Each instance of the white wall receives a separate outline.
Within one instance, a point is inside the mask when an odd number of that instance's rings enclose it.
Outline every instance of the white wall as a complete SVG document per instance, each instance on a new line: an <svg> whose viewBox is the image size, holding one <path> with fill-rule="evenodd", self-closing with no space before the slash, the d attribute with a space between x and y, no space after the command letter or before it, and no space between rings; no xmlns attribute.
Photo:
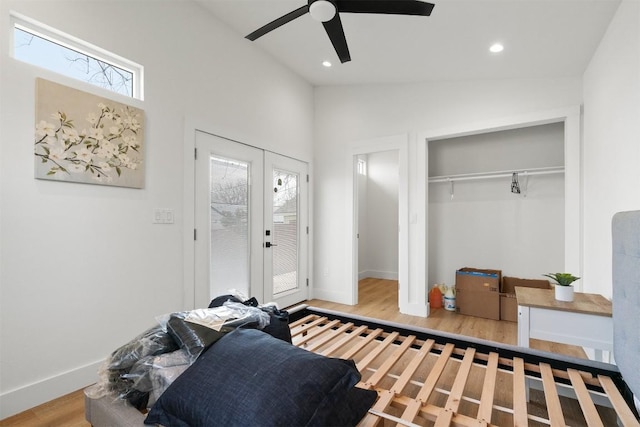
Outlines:
<svg viewBox="0 0 640 427"><path fill-rule="evenodd" d="M189 301L183 301L183 269L191 267L183 265L183 156L185 119L195 118L218 129L242 136L264 148L306 161L312 160L313 116L313 91L310 85L278 64L238 34L233 33L192 2L33 1L2 1L0 8L1 117L0 122L1 200L0 318L1 326L0 419L96 381L96 364L117 347L154 323L156 315L188 307ZM145 69L145 101L133 103L145 110L146 121L145 186L143 190L34 180L33 150L35 77L43 77L108 97L105 92L55 75L9 58L9 10L13 10L144 65ZM174 208L176 222L171 225L152 225L153 208Z"/></svg>
<svg viewBox="0 0 640 427"><path fill-rule="evenodd" d="M444 184L430 184L429 196L429 284L440 283L455 284L455 271L462 267L471 267L501 270L504 276L543 280L542 273L564 271L565 238L564 227L564 182L561 175L551 176L530 176L527 196L510 194L510 179L502 180L463 181L455 184L455 199L450 199L448 186Z"/></svg>
<svg viewBox="0 0 640 427"><path fill-rule="evenodd" d="M584 291L598 293L611 297L612 292L611 267L611 220L614 212L640 209L640 38L640 3L632 0L625 0L620 6L584 75Z"/></svg>
<svg viewBox="0 0 640 427"><path fill-rule="evenodd" d="M348 183L352 182L349 169L350 145L353 141L372 139L387 135L409 134L409 205L408 209L409 237L409 276L406 284L400 283L401 291L406 287L406 301L400 301L401 310L426 305L426 225L425 151L424 142L418 143L418 134L446 134L445 129L499 122L503 118L530 114L581 105L581 77L543 80L473 81L457 82L453 81L402 85L368 85L344 87L322 87L316 89L316 110L314 164L316 181L314 218L315 230L314 260L315 264L314 291L316 297L351 303L352 267L349 207L351 203ZM336 206L345 206L347 214L341 217Z"/></svg>
<svg viewBox="0 0 640 427"><path fill-rule="evenodd" d="M358 254L360 266L359 272L361 276L395 280L398 278L398 206L399 190L398 151L384 151L367 154L367 173L366 196L364 203L364 224L359 224L360 239L365 238L366 244Z"/></svg>

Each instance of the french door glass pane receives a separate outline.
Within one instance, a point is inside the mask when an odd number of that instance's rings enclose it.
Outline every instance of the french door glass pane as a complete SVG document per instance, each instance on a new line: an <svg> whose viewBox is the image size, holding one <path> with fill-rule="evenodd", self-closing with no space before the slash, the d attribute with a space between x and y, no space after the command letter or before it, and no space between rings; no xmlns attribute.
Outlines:
<svg viewBox="0 0 640 427"><path fill-rule="evenodd" d="M245 162L211 156L210 163L211 223L211 258L210 263L211 295L219 295L229 289L234 289L245 291L249 289L249 263L250 259L249 248L249 223L248 219L249 209L249 164Z"/></svg>
<svg viewBox="0 0 640 427"><path fill-rule="evenodd" d="M298 288L298 191L298 175L290 172L273 169L273 240L273 290L274 296Z"/></svg>

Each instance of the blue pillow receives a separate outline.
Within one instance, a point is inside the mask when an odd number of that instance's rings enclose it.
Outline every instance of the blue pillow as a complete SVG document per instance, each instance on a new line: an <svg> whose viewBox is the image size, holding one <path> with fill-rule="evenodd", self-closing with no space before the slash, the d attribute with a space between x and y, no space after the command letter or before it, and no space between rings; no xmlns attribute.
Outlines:
<svg viewBox="0 0 640 427"><path fill-rule="evenodd" d="M366 413L377 397L376 391L357 389L353 387L361 378L353 361L325 357L303 350L258 330L248 329L238 329L227 334L197 359L195 363L177 378L154 405L145 420L145 424L160 424L173 427L192 426L246 426L250 425L271 426L292 426L355 425Z"/></svg>

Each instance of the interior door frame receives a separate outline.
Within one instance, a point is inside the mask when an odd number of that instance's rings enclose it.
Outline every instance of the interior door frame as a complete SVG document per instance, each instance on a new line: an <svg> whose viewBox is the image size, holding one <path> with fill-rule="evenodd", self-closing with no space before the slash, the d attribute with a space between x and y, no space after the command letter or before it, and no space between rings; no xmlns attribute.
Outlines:
<svg viewBox="0 0 640 427"><path fill-rule="evenodd" d="M428 243L428 182L428 141L513 129L560 122L564 122L564 173L565 181L564 185L565 199L565 254L564 259L565 271L573 271L582 277L583 263L583 255L582 236L583 218L581 212L582 199L581 136L581 106L574 106L553 110L536 112L517 116L507 117L500 119L466 124L448 128L435 129L419 133L417 138L420 150L424 150L426 161L424 170L426 190L424 194L425 199L416 201L426 206L425 219L425 236ZM582 291L583 280L577 286L577 290ZM426 264L427 269L426 274L428 279L428 260ZM425 259L429 260L427 251Z"/></svg>
<svg viewBox="0 0 640 427"><path fill-rule="evenodd" d="M404 307L408 301L409 289L409 233L408 160L408 134L398 135L360 141L352 143L351 150L348 160L348 175L352 182L347 187L347 200L351 201L348 206L350 221L348 230L351 259L351 305L358 304L358 284L359 280L358 257L358 200L357 163L359 155L389 151L398 151L399 186L398 199L398 270L399 296L398 307Z"/></svg>

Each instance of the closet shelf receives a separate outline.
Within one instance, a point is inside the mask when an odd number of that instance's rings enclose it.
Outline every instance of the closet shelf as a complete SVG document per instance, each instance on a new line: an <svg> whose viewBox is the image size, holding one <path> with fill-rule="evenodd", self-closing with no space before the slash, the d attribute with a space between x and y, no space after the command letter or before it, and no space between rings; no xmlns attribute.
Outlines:
<svg viewBox="0 0 640 427"><path fill-rule="evenodd" d="M450 175L429 177L428 182L433 183L451 182L458 181L470 180L491 179L508 177L512 177L513 173L517 173L523 177L536 175L559 174L564 173L564 167L545 167L541 168L536 168L516 170L506 171L499 171Z"/></svg>

